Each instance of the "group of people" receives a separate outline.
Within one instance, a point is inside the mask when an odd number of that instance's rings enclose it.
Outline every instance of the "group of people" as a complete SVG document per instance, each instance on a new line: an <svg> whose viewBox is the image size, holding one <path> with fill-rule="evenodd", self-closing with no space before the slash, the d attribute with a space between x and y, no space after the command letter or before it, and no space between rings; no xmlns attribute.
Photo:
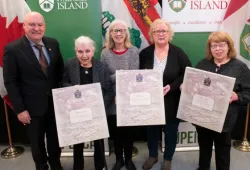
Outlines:
<svg viewBox="0 0 250 170"><path fill-rule="evenodd" d="M159 69L163 74L163 86L166 121L166 126L147 126L147 138L149 157L142 166L142 170L150 170L158 160L158 147L161 131L165 132L165 150L163 156L162 170L170 170L173 156L176 148L178 127L180 120L176 118L182 83L186 66L192 66L189 58L181 48L170 43L173 38L174 33L169 23L161 19L157 19L151 24L149 33L152 44L141 51L131 44L128 26L124 21L116 20L111 23L106 34L106 43L99 60L93 58L96 49L94 40L86 36L80 36L75 41L75 49L76 57L68 59L64 64L57 40L44 36L45 28L45 22L43 16L36 12L29 12L25 17L23 26L25 33L23 37L5 46L3 71L4 83L8 92L12 106L19 120L26 126L36 170L48 170L50 165L51 170L62 170L60 159L61 151L58 141L52 95L52 89L62 87L95 83L99 82L101 85L110 133L113 139L116 159L112 170L120 170L124 165L129 170L137 170L132 160L132 152L134 139L133 132L133 127L117 127L116 120L116 101L115 97L116 81L115 77L116 70ZM230 170L231 131L237 118L239 104L250 102L250 72L246 65L237 59L232 38L227 33L218 31L211 34L208 38L206 50L206 57L197 64L196 68L236 78L236 82L232 94L222 134L196 125L200 150L198 170L209 170L211 161L213 141L215 145L216 165L217 170ZM94 154L95 170L103 170L105 166L104 149L103 139L94 141L95 150ZM74 161L73 170L84 170L83 143L73 145ZM44 136L46 135L47 151L45 147Z"/></svg>

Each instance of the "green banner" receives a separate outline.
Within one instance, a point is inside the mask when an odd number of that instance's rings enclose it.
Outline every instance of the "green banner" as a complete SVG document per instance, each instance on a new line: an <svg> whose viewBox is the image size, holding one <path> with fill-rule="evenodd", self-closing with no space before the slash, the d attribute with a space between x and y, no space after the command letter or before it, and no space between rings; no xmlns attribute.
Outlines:
<svg viewBox="0 0 250 170"><path fill-rule="evenodd" d="M196 32L192 33L175 33L172 43L182 48L188 56L192 63L192 66L195 67L198 62L202 59L205 58L206 52L206 44L208 37L210 34L210 32Z"/></svg>
<svg viewBox="0 0 250 170"><path fill-rule="evenodd" d="M75 56L74 45L74 40L82 35L88 36L93 39L96 43L97 51L96 49L95 58L100 58L100 53L102 49L102 38L101 15L101 0L26 0L27 3L32 11L36 11L40 13L44 16L46 24L46 36L55 38L59 41L62 54L64 59L73 57Z"/></svg>

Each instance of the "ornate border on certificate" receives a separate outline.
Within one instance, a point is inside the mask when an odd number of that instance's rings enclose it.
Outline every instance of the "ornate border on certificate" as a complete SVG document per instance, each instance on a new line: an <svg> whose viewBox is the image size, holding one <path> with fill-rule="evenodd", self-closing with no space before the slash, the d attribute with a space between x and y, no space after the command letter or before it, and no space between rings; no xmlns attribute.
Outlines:
<svg viewBox="0 0 250 170"><path fill-rule="evenodd" d="M182 88L181 96L178 110L177 117L181 119L212 130L219 132L221 132L223 127L229 104L229 102L233 89L235 82L235 78L230 77L197 69L193 68L187 67L185 73Z"/></svg>

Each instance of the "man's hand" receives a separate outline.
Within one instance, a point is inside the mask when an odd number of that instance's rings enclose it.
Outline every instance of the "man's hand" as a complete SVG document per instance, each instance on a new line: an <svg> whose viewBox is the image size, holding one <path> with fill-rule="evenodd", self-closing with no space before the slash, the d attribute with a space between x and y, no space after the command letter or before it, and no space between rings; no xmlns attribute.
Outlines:
<svg viewBox="0 0 250 170"><path fill-rule="evenodd" d="M167 85L164 87L163 88L164 97L170 90L170 85Z"/></svg>
<svg viewBox="0 0 250 170"><path fill-rule="evenodd" d="M232 91L232 95L231 95L229 103L231 104L234 100L235 101L239 100L237 93L233 92Z"/></svg>
<svg viewBox="0 0 250 170"><path fill-rule="evenodd" d="M17 115L18 118L20 122L22 122L24 125L29 124L30 124L31 119L28 111L26 110L22 112Z"/></svg>

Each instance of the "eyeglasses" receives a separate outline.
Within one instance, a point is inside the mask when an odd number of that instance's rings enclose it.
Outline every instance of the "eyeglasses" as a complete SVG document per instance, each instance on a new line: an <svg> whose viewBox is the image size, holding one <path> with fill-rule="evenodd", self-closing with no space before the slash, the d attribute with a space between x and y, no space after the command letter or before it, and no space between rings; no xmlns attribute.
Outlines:
<svg viewBox="0 0 250 170"><path fill-rule="evenodd" d="M167 30L155 30L157 31L153 31L153 33L158 35L163 34L164 35L170 31Z"/></svg>
<svg viewBox="0 0 250 170"><path fill-rule="evenodd" d="M225 42L221 42L221 43L210 45L210 48L213 50L217 49L218 46L220 50L221 49L225 47L226 44L227 46L227 43Z"/></svg>
<svg viewBox="0 0 250 170"><path fill-rule="evenodd" d="M111 31L115 34L118 34L119 31L122 35L123 34L126 32L126 29L114 29Z"/></svg>
<svg viewBox="0 0 250 170"><path fill-rule="evenodd" d="M92 52L92 50L88 49L84 50L75 50L77 54L83 55L84 54L88 54Z"/></svg>

